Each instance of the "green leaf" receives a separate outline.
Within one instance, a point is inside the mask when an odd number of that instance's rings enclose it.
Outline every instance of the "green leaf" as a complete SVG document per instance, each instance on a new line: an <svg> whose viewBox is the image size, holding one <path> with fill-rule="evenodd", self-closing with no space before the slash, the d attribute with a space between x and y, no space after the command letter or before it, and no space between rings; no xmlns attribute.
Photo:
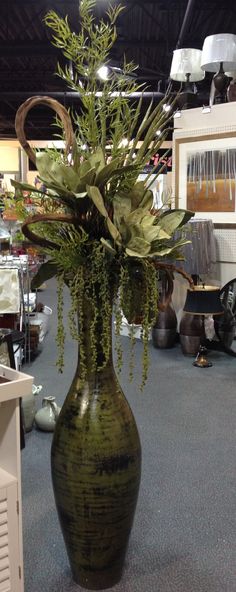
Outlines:
<svg viewBox="0 0 236 592"><path fill-rule="evenodd" d="M117 226L119 228L122 219L126 217L130 213L131 209L131 202L130 198L126 197L121 197L118 195L114 198L113 203L113 210L114 222Z"/></svg>
<svg viewBox="0 0 236 592"><path fill-rule="evenodd" d="M172 235L176 229L180 227L183 223L183 221L185 217L186 212L183 210L170 210L169 213L164 216L159 218L158 223L158 224L167 234Z"/></svg>
<svg viewBox="0 0 236 592"><path fill-rule="evenodd" d="M131 212L127 215L125 219L125 223L129 226L134 225L132 224L137 224L141 223L142 220L146 213L146 210L145 210L141 208L137 208L137 209Z"/></svg>
<svg viewBox="0 0 236 592"><path fill-rule="evenodd" d="M90 197L100 213L106 218L108 218L108 213L105 206L103 198L100 191L98 187L94 186L88 186L87 184L86 189L89 196Z"/></svg>
<svg viewBox="0 0 236 592"><path fill-rule="evenodd" d="M161 220L165 217L170 215L170 213L181 213L182 215L182 220L181 217L180 215L180 220L181 220L178 226L178 228L179 228L186 224L191 218L195 216L195 213L189 210L179 209L175 209L171 210L168 210L163 212L160 216L160 220Z"/></svg>
<svg viewBox="0 0 236 592"><path fill-rule="evenodd" d="M11 183L13 187L22 191L28 191L41 194L45 196L45 192L39 190L34 186L31 185L27 183L23 183L15 181L16 180L11 179Z"/></svg>
<svg viewBox="0 0 236 592"><path fill-rule="evenodd" d="M120 162L120 157L117 157L109 163L103 167L103 169L97 174L96 183L98 186L103 185L109 180L112 175L113 172L117 170L118 165Z"/></svg>
<svg viewBox="0 0 236 592"><path fill-rule="evenodd" d="M132 209L137 209L142 201L145 193L145 183L142 181L138 181L134 186L130 192L128 196L131 200L132 205Z"/></svg>
<svg viewBox="0 0 236 592"><path fill-rule="evenodd" d="M116 252L112 245L110 241L105 239L103 237L99 240L101 240L101 242L106 249L107 250L111 253L114 254L116 254Z"/></svg>
<svg viewBox="0 0 236 592"><path fill-rule="evenodd" d="M135 252L142 256L147 256L151 249L151 247L150 243L145 240L141 237L133 237L129 242L126 249L126 252L130 251Z"/></svg>
<svg viewBox="0 0 236 592"><path fill-rule="evenodd" d="M105 166L105 159L103 151L101 147L98 147L94 154L90 155L89 158L90 165L92 165L92 168L95 167L97 171L98 172L102 170Z"/></svg>
<svg viewBox="0 0 236 592"><path fill-rule="evenodd" d="M116 242L120 242L121 238L121 236L118 230L109 217L108 216L106 220L108 229L112 237L115 241Z"/></svg>
<svg viewBox="0 0 236 592"><path fill-rule="evenodd" d="M58 265L52 261L50 260L41 265L38 271L31 281L31 289L34 290L40 287L46 280L50 279L56 275L59 271Z"/></svg>
<svg viewBox="0 0 236 592"><path fill-rule="evenodd" d="M151 190L146 190L145 194L144 194L143 198L140 203L140 207L144 208L148 210L149 210L152 208L153 202L153 194Z"/></svg>
<svg viewBox="0 0 236 592"><path fill-rule="evenodd" d="M96 170L95 168L91 168L81 177L80 178L76 188L76 193L80 193L85 191L86 187L86 185L93 185L95 181L96 177Z"/></svg>

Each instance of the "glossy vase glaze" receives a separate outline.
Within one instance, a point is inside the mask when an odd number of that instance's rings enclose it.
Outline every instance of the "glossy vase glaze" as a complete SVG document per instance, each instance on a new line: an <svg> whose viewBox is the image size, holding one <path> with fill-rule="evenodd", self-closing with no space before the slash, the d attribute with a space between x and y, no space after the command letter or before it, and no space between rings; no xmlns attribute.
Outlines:
<svg viewBox="0 0 236 592"><path fill-rule="evenodd" d="M84 304L84 328L83 341L86 355L87 373L86 379L82 384L79 364L56 425L52 446L52 477L56 504L70 563L74 580L84 588L97 590L111 587L120 580L128 541L133 521L139 488L141 464L141 453L140 442L136 424L131 410L120 387L114 370L111 356L104 369L99 372L93 372L91 368L91 348L89 330L91 319L89 304Z"/></svg>

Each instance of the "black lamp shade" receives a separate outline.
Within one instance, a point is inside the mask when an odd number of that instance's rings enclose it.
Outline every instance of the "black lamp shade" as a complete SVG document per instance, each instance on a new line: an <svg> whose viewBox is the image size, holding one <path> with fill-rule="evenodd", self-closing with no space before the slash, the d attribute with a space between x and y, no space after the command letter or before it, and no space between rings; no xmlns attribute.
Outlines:
<svg viewBox="0 0 236 592"><path fill-rule="evenodd" d="M197 315L218 315L223 314L223 310L220 299L220 288L213 286L205 285L207 286L201 286L197 285L192 289L187 289L187 295L185 304L183 310L186 313Z"/></svg>

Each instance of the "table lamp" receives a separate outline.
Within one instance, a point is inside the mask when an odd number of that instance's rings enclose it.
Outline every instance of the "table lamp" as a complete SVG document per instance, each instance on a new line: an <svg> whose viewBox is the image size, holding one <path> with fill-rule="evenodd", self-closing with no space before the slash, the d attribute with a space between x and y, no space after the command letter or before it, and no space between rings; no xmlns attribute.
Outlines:
<svg viewBox="0 0 236 592"><path fill-rule="evenodd" d="M173 55L170 73L170 79L183 83L181 93L177 96L177 101L179 108L187 108L196 106L197 102L197 96L192 85L192 83L202 80L204 78L205 74L201 67L201 57L202 51L194 48L184 48L180 49L173 50Z"/></svg>
<svg viewBox="0 0 236 592"><path fill-rule="evenodd" d="M212 285L195 285L193 289L191 288L187 289L187 295L183 311L188 314L201 316L202 322L202 331L200 347L193 365L199 367L209 367L213 365L208 360L206 356L207 352L205 345L206 338L204 321L206 316L214 316L223 314L223 310L220 299L220 288Z"/></svg>
<svg viewBox="0 0 236 592"><path fill-rule="evenodd" d="M205 38L202 50L201 67L204 71L215 72L213 79L216 92L216 102L226 102L226 93L230 80L224 71L231 71L236 69L236 35L228 33L222 33L208 36Z"/></svg>

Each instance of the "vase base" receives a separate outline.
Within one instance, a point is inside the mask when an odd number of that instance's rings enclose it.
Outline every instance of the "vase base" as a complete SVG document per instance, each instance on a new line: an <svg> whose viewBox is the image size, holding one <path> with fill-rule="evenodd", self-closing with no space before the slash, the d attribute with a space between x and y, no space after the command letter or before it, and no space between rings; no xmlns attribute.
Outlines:
<svg viewBox="0 0 236 592"><path fill-rule="evenodd" d="M76 573L72 570L72 576L75 583L85 589L90 590L104 590L112 587L117 584L120 580L122 575L122 569L120 568L119 570L117 569L109 573L105 570L97 570L89 572Z"/></svg>

